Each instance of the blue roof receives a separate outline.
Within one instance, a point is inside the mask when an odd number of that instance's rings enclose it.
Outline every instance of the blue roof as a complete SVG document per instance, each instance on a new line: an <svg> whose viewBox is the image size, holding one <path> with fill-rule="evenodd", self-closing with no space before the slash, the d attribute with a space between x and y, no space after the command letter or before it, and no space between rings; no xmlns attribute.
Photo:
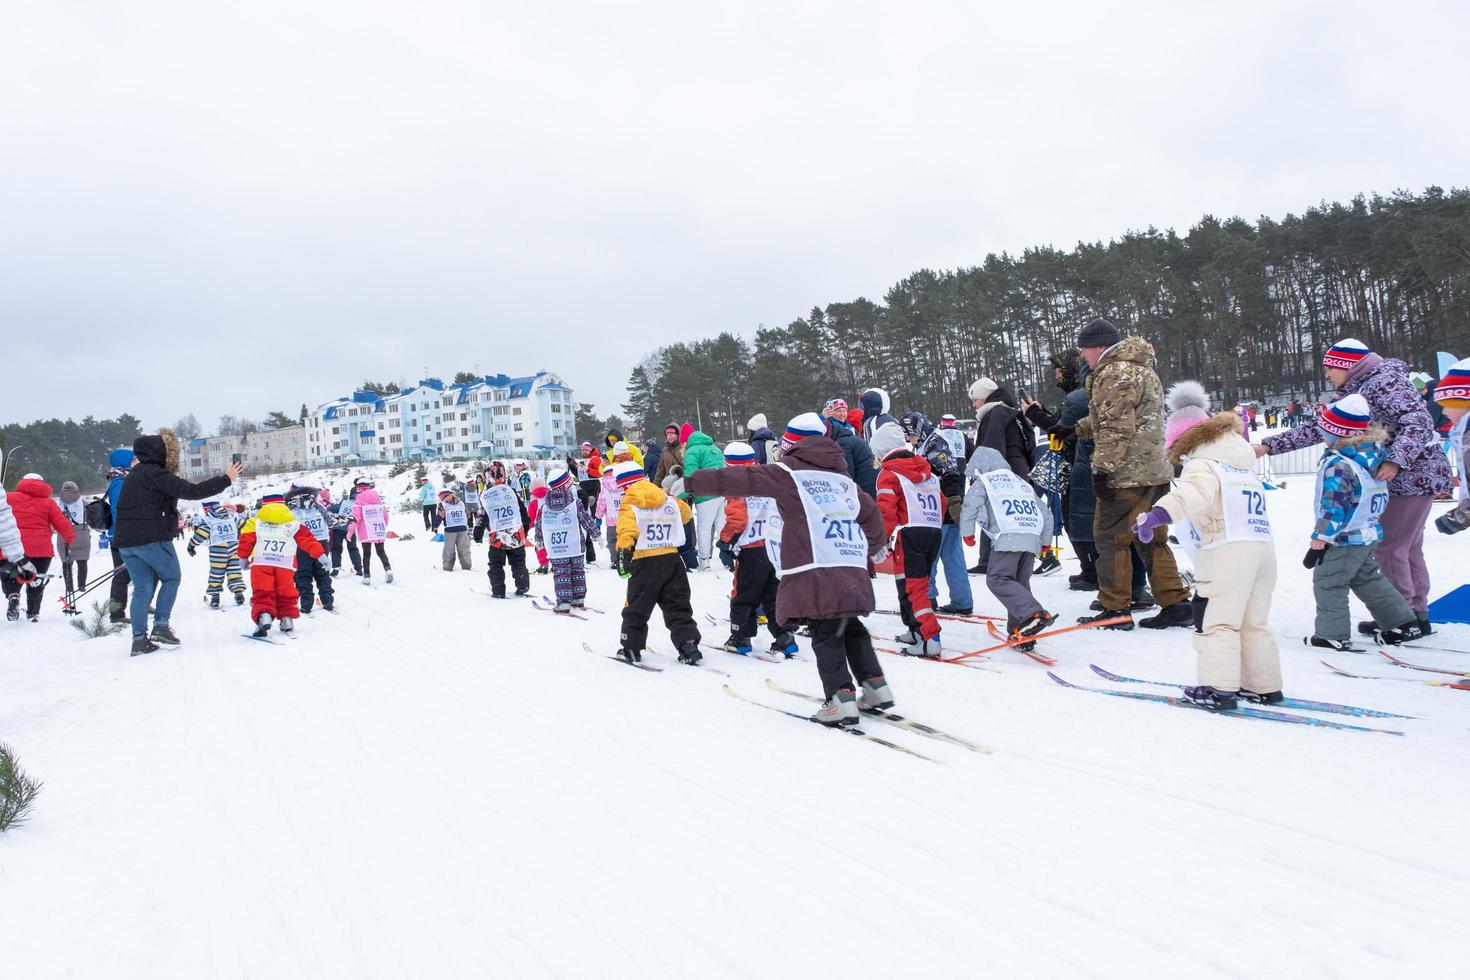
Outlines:
<svg viewBox="0 0 1470 980"><path fill-rule="evenodd" d="M202 446L207 442L207 438L196 438L190 440L188 444L190 448L197 448Z"/></svg>
<svg viewBox="0 0 1470 980"><path fill-rule="evenodd" d="M326 420L336 419L340 406L336 406L334 405L326 410L323 417Z"/></svg>

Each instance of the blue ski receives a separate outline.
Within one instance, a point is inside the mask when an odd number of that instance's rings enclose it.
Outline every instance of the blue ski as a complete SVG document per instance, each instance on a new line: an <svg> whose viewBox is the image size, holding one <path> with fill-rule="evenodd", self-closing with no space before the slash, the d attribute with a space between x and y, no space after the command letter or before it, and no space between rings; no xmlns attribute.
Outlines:
<svg viewBox="0 0 1470 980"><path fill-rule="evenodd" d="M1409 719L1415 717L1349 705L1286 697L1269 707L1288 709L1295 709L1362 717ZM1185 685L1127 677L1112 673L1092 663L1091 669L1105 679L1116 682L1139 684L1151 684L1182 689Z"/></svg>

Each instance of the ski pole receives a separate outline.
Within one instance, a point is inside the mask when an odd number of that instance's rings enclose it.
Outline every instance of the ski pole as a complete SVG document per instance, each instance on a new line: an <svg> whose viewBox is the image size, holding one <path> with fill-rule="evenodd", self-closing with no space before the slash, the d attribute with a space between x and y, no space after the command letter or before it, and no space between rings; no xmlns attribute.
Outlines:
<svg viewBox="0 0 1470 980"><path fill-rule="evenodd" d="M85 589L69 593L65 596L58 597L58 601L62 602L65 607L75 608L75 602L91 592L113 577L119 566L93 580Z"/></svg>

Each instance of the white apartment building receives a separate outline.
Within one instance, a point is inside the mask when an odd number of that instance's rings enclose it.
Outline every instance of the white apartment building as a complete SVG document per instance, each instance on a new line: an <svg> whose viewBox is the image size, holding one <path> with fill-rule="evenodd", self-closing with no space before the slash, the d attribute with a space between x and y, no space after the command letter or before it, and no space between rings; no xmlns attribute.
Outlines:
<svg viewBox="0 0 1470 980"><path fill-rule="evenodd" d="M248 473L263 473L306 468L307 460L305 426L298 424L274 429L262 429L244 436L242 460Z"/></svg>

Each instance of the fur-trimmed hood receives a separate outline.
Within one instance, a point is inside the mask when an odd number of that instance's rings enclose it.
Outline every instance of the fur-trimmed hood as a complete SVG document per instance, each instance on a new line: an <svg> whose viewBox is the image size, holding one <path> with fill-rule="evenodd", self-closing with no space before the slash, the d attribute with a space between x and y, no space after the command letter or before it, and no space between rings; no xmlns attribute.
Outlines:
<svg viewBox="0 0 1470 980"><path fill-rule="evenodd" d="M1222 411L1183 432L1169 449L1169 460L1178 466L1185 457L1211 459L1237 466L1248 467L1254 463L1254 453L1243 437L1243 426L1239 417L1232 411Z"/></svg>
<svg viewBox="0 0 1470 980"><path fill-rule="evenodd" d="M179 444L177 434L171 428L164 428L156 435L139 437L134 443L133 450L139 461L163 466L171 474L177 475L179 471Z"/></svg>

